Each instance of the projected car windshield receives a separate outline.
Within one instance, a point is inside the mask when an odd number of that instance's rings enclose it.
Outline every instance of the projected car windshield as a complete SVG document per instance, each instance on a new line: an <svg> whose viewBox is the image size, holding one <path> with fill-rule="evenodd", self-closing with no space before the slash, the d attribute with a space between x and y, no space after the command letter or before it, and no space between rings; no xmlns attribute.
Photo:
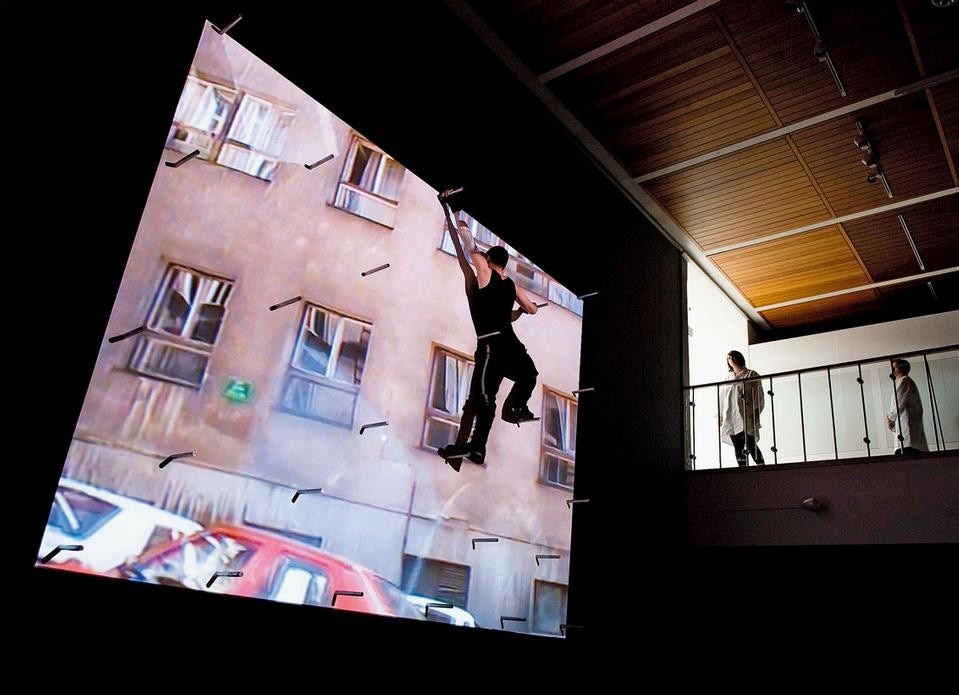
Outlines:
<svg viewBox="0 0 959 695"><path fill-rule="evenodd" d="M69 450L37 561L42 566L206 592L226 593L318 607L558 636L565 621L574 472L582 301L460 207L461 193L443 195L228 36L206 26L185 83L131 251Z"/></svg>

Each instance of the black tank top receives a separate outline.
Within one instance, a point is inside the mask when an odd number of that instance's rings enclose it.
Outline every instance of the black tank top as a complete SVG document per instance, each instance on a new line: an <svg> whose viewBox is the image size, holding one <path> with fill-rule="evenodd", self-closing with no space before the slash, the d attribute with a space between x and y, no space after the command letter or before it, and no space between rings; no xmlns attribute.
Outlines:
<svg viewBox="0 0 959 695"><path fill-rule="evenodd" d="M503 279L497 272L493 271L490 281L486 286L479 289L476 295L476 317L475 324L478 335L485 335L498 330L502 337L517 340L511 324L512 312L516 299L516 293L513 281L509 278Z"/></svg>

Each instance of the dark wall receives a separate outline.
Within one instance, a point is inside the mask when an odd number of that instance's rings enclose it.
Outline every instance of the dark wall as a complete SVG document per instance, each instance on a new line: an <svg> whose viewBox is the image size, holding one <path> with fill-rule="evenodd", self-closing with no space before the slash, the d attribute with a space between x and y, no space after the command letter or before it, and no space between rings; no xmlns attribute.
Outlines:
<svg viewBox="0 0 959 695"><path fill-rule="evenodd" d="M691 473L687 478L688 537L691 544L706 546L903 544L918 543L959 543L959 454L906 459L884 456L882 460L864 460L752 467L744 471L729 469ZM801 506L802 501L813 497L824 506L814 512Z"/></svg>
<svg viewBox="0 0 959 695"><path fill-rule="evenodd" d="M46 626L69 610L71 625L82 625L92 654L101 638L112 649L133 648L142 639L177 641L198 629L230 636L224 644L212 639L204 648L217 651L260 624L244 641L245 649L300 653L303 642L276 640L308 621L316 642L345 653L361 645L387 651L410 644L528 656L539 652L554 660L577 645L612 643L623 614L608 607L628 579L630 606L672 584L665 573L635 573L636 552L651 563L683 544L681 407L681 270L679 253L597 172L543 109L439 2L360 4L319 10L276 4L177 7L155 4L119 12L97 7L73 7L54 17L5 7L2 27L6 62L16 83L10 89L41 108L31 109L27 138L16 138L18 174L12 199L27 281L16 293L31 369L18 372L17 406L32 434L21 445L29 454L18 545L16 567L30 594L28 628L42 645ZM575 292L600 292L585 301L581 386L597 389L581 397L575 497L592 500L575 508L568 623L585 626L565 642L320 611L300 612L285 606L202 595L33 568L36 549L130 247L205 17L223 25L242 11L245 17L230 34L436 188L465 185L464 208Z"/></svg>
<svg viewBox="0 0 959 695"><path fill-rule="evenodd" d="M145 3L120 11L80 5L56 10L1 7L0 42L17 109L7 109L8 240L12 250L8 300L15 308L12 402L19 423L8 469L27 478L11 488L18 501L15 571L26 592L16 595L29 645L47 650L52 624L79 630L72 647L103 658L102 645L109 645L110 668L120 663L113 655L175 643L177 653L255 653L293 665L293 658L416 649L427 663L411 662L410 671L440 667L444 657L513 659L542 666L547 682L592 665L584 657L588 647L633 648L636 639L673 654L692 636L729 635L729 597L703 591L698 576L725 573L744 584L736 596L737 616L765 616L775 595L752 601L748 579L759 567L778 576L786 593L800 589L808 575L773 571L792 564L796 555L707 553L686 550L681 397L684 299L680 255L588 162L564 132L440 2L302 6L276 3L162 5ZM600 292L586 301L580 386L597 389L581 396L575 496L592 500L574 508L569 623L585 626L564 641L466 630L206 595L32 568L49 506L163 144L205 17L223 25L242 11L245 17L230 34L437 188L466 185L465 209L577 293ZM474 677L494 682L498 674L488 668ZM765 624L767 632L787 631L782 622ZM616 672L629 663L615 660L607 665ZM876 566L889 556L872 554Z"/></svg>

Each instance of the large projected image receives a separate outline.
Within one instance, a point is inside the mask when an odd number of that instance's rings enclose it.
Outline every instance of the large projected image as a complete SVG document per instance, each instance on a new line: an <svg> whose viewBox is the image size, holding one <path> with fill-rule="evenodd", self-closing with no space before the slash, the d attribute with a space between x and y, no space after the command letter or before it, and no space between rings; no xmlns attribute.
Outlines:
<svg viewBox="0 0 959 695"><path fill-rule="evenodd" d="M206 26L183 90L113 308L38 554L38 565L205 591L462 625L560 636L566 613L574 470L582 301L458 206L459 194L442 195L229 37Z"/></svg>

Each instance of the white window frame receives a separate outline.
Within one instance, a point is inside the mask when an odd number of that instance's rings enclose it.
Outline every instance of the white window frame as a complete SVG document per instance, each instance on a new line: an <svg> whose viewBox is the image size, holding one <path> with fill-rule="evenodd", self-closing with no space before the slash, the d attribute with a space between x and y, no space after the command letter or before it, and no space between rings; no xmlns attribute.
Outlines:
<svg viewBox="0 0 959 695"><path fill-rule="evenodd" d="M400 187L405 180L406 170L400 163L374 144L357 134L353 134L346 159L341 172L333 204L337 208L389 228L394 228L400 198L392 199L377 192L388 161L392 161L402 168L404 172ZM348 181L356 160L359 147L365 147L381 155L371 190L366 189ZM368 215L358 209L351 209L348 202L354 195L371 205Z"/></svg>
<svg viewBox="0 0 959 695"><path fill-rule="evenodd" d="M431 421L436 421L451 425L455 430L459 427L462 413L461 409L454 413L450 413L434 408L432 404L435 372L437 365L437 355L442 354L457 361L457 373L459 374L460 364L474 366L474 360L469 356L442 345L433 343L430 354L430 366L426 405L421 440L421 448L430 451L436 451L437 448L428 443L428 434ZM466 385L466 391L462 398L463 405L469 396L469 386L471 379L471 372L470 379L465 379Z"/></svg>
<svg viewBox="0 0 959 695"><path fill-rule="evenodd" d="M201 158L229 169L269 182L282 156L288 130L296 114L296 109L268 98L225 85L192 73L188 77L177 107L177 113L181 110L183 97L190 84L196 84L208 89L215 89L227 97L228 106L225 115L212 132L202 130L175 117L167 139L167 147L186 154L199 149ZM278 115L273 129L265 144L273 145L272 151L252 145L234 137L239 115L245 104L265 106ZM185 141L174 138L178 130L186 130L191 136ZM239 162L245 152L247 164L242 166Z"/></svg>
<svg viewBox="0 0 959 695"><path fill-rule="evenodd" d="M299 319L297 335L286 376L279 407L283 411L294 415L343 427L352 428L358 396L362 386L363 374L360 374L360 383L344 381L335 377L336 369L341 352L345 330L348 324L360 325L361 331L366 330L369 334L363 359L363 373L366 371L366 362L371 351L373 336L373 323L320 304L306 303ZM283 404L291 378L296 378L308 381L321 388L352 394L353 403L349 422L344 422L301 411ZM330 345L330 354L324 375L305 368L298 363L308 326L311 312L319 311L338 318Z"/></svg>
<svg viewBox="0 0 959 695"><path fill-rule="evenodd" d="M201 158L212 161L216 156L223 133L230 123L234 109L240 95L236 89L202 78L194 74L189 74L180 97L167 141L167 147L187 154L199 148ZM222 119L217 123L213 131L207 131L185 122L182 117L181 111L184 106L184 97L193 84L202 87L205 91L214 90L223 94L228 104ZM190 137L186 140L180 140L174 137L177 131L182 129L186 131Z"/></svg>
<svg viewBox="0 0 959 695"><path fill-rule="evenodd" d="M550 387L544 386L543 391L541 438L540 471L539 480L542 484L566 490L573 491L573 486L565 485L556 481L550 480L547 474L547 455L558 459L564 464L574 469L574 480L575 478L575 449L559 449L547 443L547 427L546 406L547 398L554 397L566 408L567 422L574 421L578 414L578 401L571 395ZM575 448L575 440L569 444ZM576 413L571 412L575 409Z"/></svg>
<svg viewBox="0 0 959 695"><path fill-rule="evenodd" d="M233 118L222 142L216 163L261 179L269 181L278 164L285 145L288 130L295 116L295 110L285 107L263 98L247 93L241 93L238 102L234 106ZM253 104L251 108L266 107L268 116L275 118L265 139L263 133L257 132L262 123L250 126L255 132L254 140L267 140L255 145L238 139L236 130L242 125L240 119L248 104ZM236 153L246 154L249 164L245 167L236 165L232 160Z"/></svg>
<svg viewBox="0 0 959 695"><path fill-rule="evenodd" d="M181 263L170 263L164 273L148 314L144 332L138 339L130 356L129 368L137 374L198 389L202 387L208 372L210 358L227 320L229 300L235 287L235 281L224 276L197 270ZM200 307L210 302L203 302L199 296L190 306L179 335L163 329L160 324L166 305L166 299L174 278L177 272L191 274L200 287L205 279L222 283L219 293L223 296L219 304L224 309L213 344L190 337L195 327ZM179 351L192 352L207 358L199 384L147 369L143 366L151 350L167 346Z"/></svg>
<svg viewBox="0 0 959 695"><path fill-rule="evenodd" d="M537 584L547 584L560 587L565 591L566 599L566 606L568 612L569 589L569 585L561 582L538 578L534 578L532 583L529 607L529 630L531 634L550 635L562 635L561 625L566 622L566 615L559 616L559 621L556 625L555 631L545 632L536 629L536 596Z"/></svg>

